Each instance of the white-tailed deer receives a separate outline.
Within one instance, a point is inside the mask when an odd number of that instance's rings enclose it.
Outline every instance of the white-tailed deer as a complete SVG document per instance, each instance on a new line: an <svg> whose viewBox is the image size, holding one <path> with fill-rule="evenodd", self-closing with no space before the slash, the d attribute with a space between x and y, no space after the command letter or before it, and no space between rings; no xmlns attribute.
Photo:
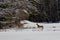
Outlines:
<svg viewBox="0 0 60 40"><path fill-rule="evenodd" d="M43 31L43 26L41 25L36 24L37 26L37 28L42 28Z"/></svg>

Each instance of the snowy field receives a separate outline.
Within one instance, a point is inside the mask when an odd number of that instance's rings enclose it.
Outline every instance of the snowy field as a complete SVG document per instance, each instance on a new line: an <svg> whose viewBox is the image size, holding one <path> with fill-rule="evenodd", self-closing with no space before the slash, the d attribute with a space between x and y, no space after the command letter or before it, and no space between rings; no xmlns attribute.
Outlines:
<svg viewBox="0 0 60 40"><path fill-rule="evenodd" d="M60 40L60 23L48 23L50 24L46 23L38 23L39 25L43 25L44 29L42 30L37 28L36 23L33 23L28 21L24 21L20 23L28 23L23 25L25 26L23 27L36 27L36 29L23 29L19 30L21 29L16 30L16 28L8 29L7 29L5 33L5 31L1 31L0 34L0 40Z"/></svg>
<svg viewBox="0 0 60 40"><path fill-rule="evenodd" d="M14 32L18 31L16 32L23 31L40 31L38 32L43 31L60 31L60 23L38 23L39 24L37 25L43 26L43 30L36 27L38 26L36 25L37 23L30 22L25 20L20 22L25 25L23 25L23 27L27 27L32 29L15 29L17 28L6 29L6 32ZM25 22L27 24L24 24ZM35 27L35 29L32 28ZM1 31L0 30L0 32L1 32ZM4 31L3 30L3 32L4 32Z"/></svg>
<svg viewBox="0 0 60 40"><path fill-rule="evenodd" d="M0 40L60 40L60 32L51 32L53 31L49 32L40 32L34 31L36 32L32 32L28 31L30 32L1 32L0 35Z"/></svg>
<svg viewBox="0 0 60 40"><path fill-rule="evenodd" d="M43 26L44 27L43 31L60 31L60 23L38 23L38 24ZM25 24L24 27L36 27L37 28L37 27L36 23L31 22L24 20L26 21L21 22L23 23L27 23L29 24ZM40 30L41 29L39 29L39 30ZM37 30L38 30L38 29L37 29Z"/></svg>

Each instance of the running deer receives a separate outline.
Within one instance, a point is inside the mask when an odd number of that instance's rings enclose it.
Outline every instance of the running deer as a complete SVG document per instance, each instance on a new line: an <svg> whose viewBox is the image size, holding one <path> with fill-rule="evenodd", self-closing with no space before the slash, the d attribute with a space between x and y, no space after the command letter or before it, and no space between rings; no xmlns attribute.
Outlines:
<svg viewBox="0 0 60 40"><path fill-rule="evenodd" d="M37 28L42 28L43 31L43 26L41 25L36 24L37 26Z"/></svg>

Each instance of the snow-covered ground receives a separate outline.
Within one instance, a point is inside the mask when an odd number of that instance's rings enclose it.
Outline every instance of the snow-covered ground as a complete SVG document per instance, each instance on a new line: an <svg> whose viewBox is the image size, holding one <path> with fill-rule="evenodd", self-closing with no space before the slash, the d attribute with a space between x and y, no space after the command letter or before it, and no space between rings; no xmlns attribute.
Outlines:
<svg viewBox="0 0 60 40"><path fill-rule="evenodd" d="M49 32L37 32L39 31L32 32L28 31L30 32L1 32L0 35L0 40L60 40L60 32L51 32L53 31Z"/></svg>
<svg viewBox="0 0 60 40"><path fill-rule="evenodd" d="M38 24L43 26L44 27L43 31L60 31L60 23L38 23ZM23 26L25 27L36 27L37 29L37 27L36 23L31 22L24 20L26 21L20 22L23 23L28 23Z"/></svg>
<svg viewBox="0 0 60 40"><path fill-rule="evenodd" d="M18 31L60 31L60 23L38 23L38 24L43 26L43 30L42 29L37 28L37 25L36 25L37 23L34 23L34 22L27 21L27 20L21 21L22 24L24 24L23 26L25 27L27 27L32 29L16 29L16 28L6 29L6 32L16 32L17 31L18 32ZM32 28L35 27L35 29ZM2 32L4 32L3 30ZM24 23L25 23L25 24ZM1 31L0 31L1 32Z"/></svg>
<svg viewBox="0 0 60 40"><path fill-rule="evenodd" d="M14 30L17 28L7 29L5 33L5 31L1 31L0 34L0 40L60 40L60 23L38 23L39 25L43 25L44 28L42 32L42 30L37 28L36 23L30 22L25 20L25 21L20 22L23 23L28 23L23 25L25 26L23 27L36 27L36 29L22 29Z"/></svg>

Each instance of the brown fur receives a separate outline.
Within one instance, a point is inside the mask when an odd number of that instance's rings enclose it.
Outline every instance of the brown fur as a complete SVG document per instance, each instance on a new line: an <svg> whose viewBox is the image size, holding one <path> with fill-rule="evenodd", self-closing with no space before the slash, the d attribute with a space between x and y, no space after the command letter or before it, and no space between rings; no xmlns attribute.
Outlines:
<svg viewBox="0 0 60 40"><path fill-rule="evenodd" d="M36 24L37 26L37 28L42 28L43 31L43 26L41 25Z"/></svg>

